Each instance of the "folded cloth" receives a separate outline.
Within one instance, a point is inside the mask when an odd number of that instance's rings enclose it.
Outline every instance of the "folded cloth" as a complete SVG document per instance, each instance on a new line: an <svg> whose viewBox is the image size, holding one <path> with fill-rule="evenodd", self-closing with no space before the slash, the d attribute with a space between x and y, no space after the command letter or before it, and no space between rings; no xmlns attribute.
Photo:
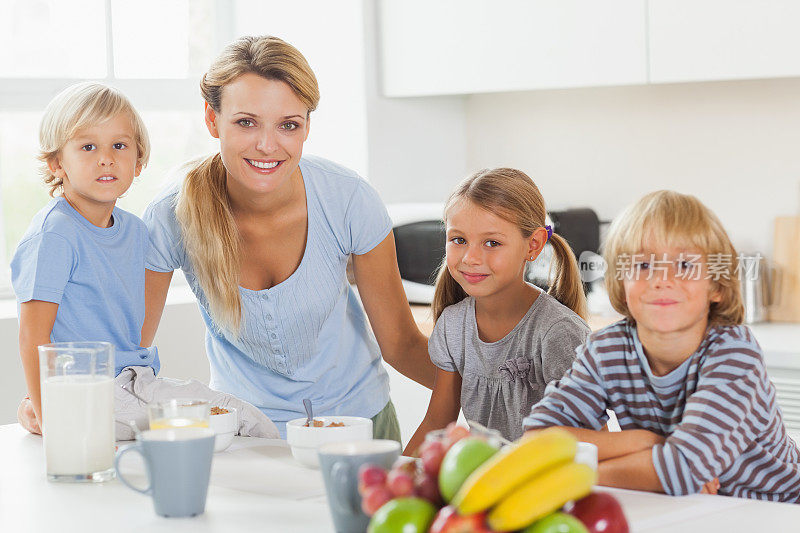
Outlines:
<svg viewBox="0 0 800 533"><path fill-rule="evenodd" d="M196 380L180 380L155 376L152 367L132 366L123 369L115 380L115 431L117 440L131 440L135 437L129 421L135 422L139 428L147 428L149 424L146 408L146 403L142 403L139 399L149 402L179 398L191 398L207 400L212 406L224 408L233 407L238 411L239 426L238 434L242 436L273 438L280 438L279 431L273 422L256 407L229 394L214 390ZM132 391L135 395L125 391Z"/></svg>

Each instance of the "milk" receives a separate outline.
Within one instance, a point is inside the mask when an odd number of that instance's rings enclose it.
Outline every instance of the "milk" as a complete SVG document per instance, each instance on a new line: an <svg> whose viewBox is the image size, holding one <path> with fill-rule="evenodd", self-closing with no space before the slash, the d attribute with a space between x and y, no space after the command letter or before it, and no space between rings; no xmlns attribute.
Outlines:
<svg viewBox="0 0 800 533"><path fill-rule="evenodd" d="M42 384L43 429L47 471L48 475L81 475L105 471L112 468L115 449L113 378L106 375L61 375L46 378Z"/></svg>

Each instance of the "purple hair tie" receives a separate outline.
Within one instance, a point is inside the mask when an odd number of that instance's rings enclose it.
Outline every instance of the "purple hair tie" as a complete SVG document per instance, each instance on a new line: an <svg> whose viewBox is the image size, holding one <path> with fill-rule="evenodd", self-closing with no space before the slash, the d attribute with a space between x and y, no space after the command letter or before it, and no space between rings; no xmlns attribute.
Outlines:
<svg viewBox="0 0 800 533"><path fill-rule="evenodd" d="M551 226L549 225L545 225L544 227L547 231L548 237L548 241L550 240L553 234L553 231Z"/></svg>

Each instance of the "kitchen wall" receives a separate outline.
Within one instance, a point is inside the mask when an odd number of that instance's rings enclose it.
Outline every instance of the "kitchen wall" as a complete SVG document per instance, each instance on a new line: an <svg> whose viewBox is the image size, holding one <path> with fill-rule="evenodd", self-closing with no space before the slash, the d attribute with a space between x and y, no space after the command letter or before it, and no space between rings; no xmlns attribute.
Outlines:
<svg viewBox="0 0 800 533"><path fill-rule="evenodd" d="M378 45L380 37L377 31L375 2L364 1L365 78L368 131L367 141L368 153L368 177L386 203L411 202L438 202L447 197L454 183L466 174L467 153L466 96L449 96L402 98L387 98L382 95L380 84L380 67L378 57Z"/></svg>
<svg viewBox="0 0 800 533"><path fill-rule="evenodd" d="M648 191L667 188L697 196L719 215L738 249L771 252L774 216L800 213L800 78L765 80L540 91L469 96L466 106L468 169L505 165L521 168L535 179L551 209L585 205L597 210L601 218L610 219L624 207Z"/></svg>
<svg viewBox="0 0 800 533"><path fill-rule="evenodd" d="M623 207L650 191L666 188L697 196L718 214L739 251L771 252L775 216L800 214L800 78L516 92L450 97L428 98L395 99L374 108L369 116L370 124L379 123L378 135L370 135L370 178L386 202L419 201L443 201L463 175L484 167L511 166L524 170L538 183L550 209L583 206L593 207L603 219L612 219ZM421 152L413 148L415 128L436 132L440 139L431 143L430 134L417 134ZM394 164L400 151L411 164ZM463 133L453 131L452 124L463 125ZM466 159L458 164L459 151Z"/></svg>
<svg viewBox="0 0 800 533"><path fill-rule="evenodd" d="M516 166L528 172L540 186L550 209L583 206L595 208L603 219L612 219L622 208L650 190L669 188L698 196L718 214L739 250L771 253L774 216L800 213L800 158L796 157L800 136L800 78L662 84L388 99L380 95L381 68L375 57L380 44L374 2L365 2L366 67L369 177L386 203L443 201L456 183L469 172L492 166Z"/></svg>

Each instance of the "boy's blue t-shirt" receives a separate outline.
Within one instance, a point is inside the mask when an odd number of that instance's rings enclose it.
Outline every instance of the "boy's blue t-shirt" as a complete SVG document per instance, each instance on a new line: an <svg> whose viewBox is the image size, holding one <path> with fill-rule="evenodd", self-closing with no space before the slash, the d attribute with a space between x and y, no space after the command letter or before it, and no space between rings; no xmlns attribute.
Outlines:
<svg viewBox="0 0 800 533"><path fill-rule="evenodd" d="M36 214L19 244L11 262L12 282L18 305L35 299L59 304L50 342L91 341L106 341L115 345L115 375L128 366L150 366L157 374L160 364L156 349L140 347L141 331L144 319L144 263L149 243L147 228L138 217L116 207L112 212L113 222L111 227L101 228L93 225L73 208L63 197L56 197Z"/></svg>

